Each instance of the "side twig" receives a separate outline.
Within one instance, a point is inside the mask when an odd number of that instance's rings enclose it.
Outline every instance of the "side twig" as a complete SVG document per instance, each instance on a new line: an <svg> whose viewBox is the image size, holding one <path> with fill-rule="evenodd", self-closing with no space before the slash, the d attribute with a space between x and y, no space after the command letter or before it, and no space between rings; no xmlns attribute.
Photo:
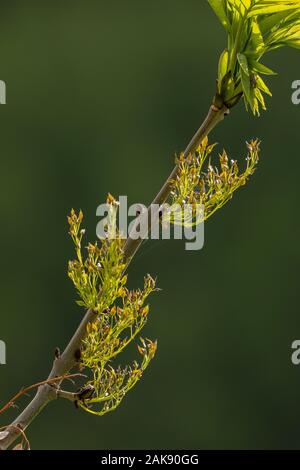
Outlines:
<svg viewBox="0 0 300 470"><path fill-rule="evenodd" d="M25 388L23 388L6 403L0 410L0 414L5 412L6 411L10 408L15 406L15 402L22 396L27 394L34 389L35 389L43 385L50 384L48 385L54 384L58 384L56 383L61 382L66 379L70 379L83 376L83 374L75 373L77 374L68 374L63 376L57 377L39 382ZM60 394L57 391L58 395Z"/></svg>

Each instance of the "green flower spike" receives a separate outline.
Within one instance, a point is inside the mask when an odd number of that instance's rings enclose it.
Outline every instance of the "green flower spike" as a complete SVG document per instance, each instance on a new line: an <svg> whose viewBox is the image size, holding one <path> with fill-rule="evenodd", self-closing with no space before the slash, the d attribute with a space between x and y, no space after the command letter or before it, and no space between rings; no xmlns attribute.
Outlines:
<svg viewBox="0 0 300 470"><path fill-rule="evenodd" d="M269 51L285 46L300 48L300 0L207 0L228 33L228 46L221 55L219 63L217 94L215 100L216 106L220 108L223 103L229 108L235 105L241 97L244 97L246 108L250 108L255 116L260 114L260 107L265 110L266 106L263 94L273 96L260 75L272 75L276 73L260 62L262 58Z"/></svg>

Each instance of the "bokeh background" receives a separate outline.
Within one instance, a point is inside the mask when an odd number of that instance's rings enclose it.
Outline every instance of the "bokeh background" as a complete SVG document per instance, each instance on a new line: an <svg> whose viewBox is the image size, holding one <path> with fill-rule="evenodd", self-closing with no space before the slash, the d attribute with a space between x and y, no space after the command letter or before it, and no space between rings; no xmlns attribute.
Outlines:
<svg viewBox="0 0 300 470"><path fill-rule="evenodd" d="M83 314L75 303L76 295L66 273L67 261L74 256L67 233L66 216L71 207L82 208L86 216L87 238L95 240L96 208L108 191L117 196L127 194L130 202L149 202L171 170L174 154L183 149L205 115L214 91L218 57L225 45L225 35L206 2L197 0L157 0L150 2L134 0L41 2L28 0L1 3L0 28L0 78L7 83L7 106L0 106L1 174L1 264L0 279L1 313L0 338L7 342L7 366L0 366L0 398L2 404L22 386L45 378L51 365L55 345L63 348ZM131 285L140 286L145 272L157 276L162 291L151 299L151 318L143 335L159 340L158 354L144 377L114 413L98 418L75 410L70 403L61 401L51 404L30 427L28 434L34 449L281 449L300 448L299 416L300 367L291 364L291 342L300 338L299 291L300 108L291 103L291 82L300 78L299 51L283 49L268 57L265 63L281 73L270 80L274 98L268 101L268 111L259 120L246 113L241 103L213 134L213 139L226 148L231 158L245 157L245 141L257 136L263 140L259 169L247 187L241 190L228 205L206 224L205 248L199 252L185 252L183 242L150 242L143 247L130 269ZM7 424L18 411L11 410L1 417L1 424ZM23 398L20 403L21 408L29 399Z"/></svg>

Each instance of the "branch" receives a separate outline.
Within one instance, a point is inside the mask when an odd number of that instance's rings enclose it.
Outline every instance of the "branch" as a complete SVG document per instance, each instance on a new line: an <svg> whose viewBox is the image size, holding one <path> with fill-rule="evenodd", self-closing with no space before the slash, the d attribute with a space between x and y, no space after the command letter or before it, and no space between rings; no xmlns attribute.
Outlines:
<svg viewBox="0 0 300 470"><path fill-rule="evenodd" d="M35 396L32 400L19 416L15 419L11 425L6 428L5 435L0 436L0 450L5 450L12 445L19 435L17 428L18 427L24 430L26 429L47 404L57 398L56 390L47 383L45 383L39 387ZM52 369L46 382L66 375L72 368L76 366L78 359L77 352L80 348L82 342L87 335L87 325L94 320L96 314L93 310L88 310L85 315L62 355L56 358L55 358ZM55 383L59 386L63 379L62 379Z"/></svg>
<svg viewBox="0 0 300 470"><path fill-rule="evenodd" d="M82 342L87 337L87 325L95 320L96 314L93 310L88 310L62 355L55 359L52 369L47 380L39 385L36 395L20 415L6 428L5 435L0 436L0 450L6 450L13 444L20 434L18 428L24 431L47 404L58 397L57 390L48 383L54 380L59 385L71 369L76 366L78 359L77 353L81 346ZM229 111L227 107L223 105L220 109L212 105L205 120L188 145L184 153L185 158L192 152L220 121L222 121ZM154 199L152 204L157 204L160 206L165 202L170 194L171 188L171 181L176 177L179 170L178 166L176 166ZM124 247L124 254L128 265L139 248L143 239L142 235L139 240L135 240L129 235ZM74 395L62 391L61 395L74 401ZM151 213L151 205L148 210L148 216L150 221Z"/></svg>

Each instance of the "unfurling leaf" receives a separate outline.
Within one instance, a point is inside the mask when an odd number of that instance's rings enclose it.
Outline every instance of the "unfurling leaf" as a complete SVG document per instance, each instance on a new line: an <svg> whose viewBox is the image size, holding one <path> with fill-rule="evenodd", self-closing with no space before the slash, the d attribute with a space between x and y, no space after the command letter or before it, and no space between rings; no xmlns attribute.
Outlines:
<svg viewBox="0 0 300 470"><path fill-rule="evenodd" d="M222 54L219 61L218 86L216 101L220 107L224 104L230 108L236 104L243 94L246 107L251 109L254 115L259 115L261 106L265 110L265 101L262 93L271 94L268 88L261 80L260 75L275 75L272 70L260 62L265 54L280 47L286 46L300 48L300 0L207 0L226 30L228 37L228 48Z"/></svg>

